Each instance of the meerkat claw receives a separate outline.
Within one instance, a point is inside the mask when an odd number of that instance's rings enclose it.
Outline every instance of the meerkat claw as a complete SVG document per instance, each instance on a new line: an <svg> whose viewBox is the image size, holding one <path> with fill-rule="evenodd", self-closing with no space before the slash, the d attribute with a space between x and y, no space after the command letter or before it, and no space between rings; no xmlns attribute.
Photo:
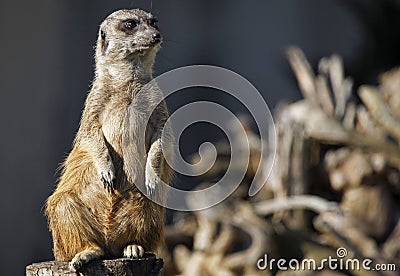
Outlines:
<svg viewBox="0 0 400 276"><path fill-rule="evenodd" d="M157 176L154 175L153 169L151 166L151 162L150 164L149 159L146 164L145 174L146 174L145 178L145 182L146 192L148 196L152 196L155 190L157 181Z"/></svg>
<svg viewBox="0 0 400 276"><path fill-rule="evenodd" d="M151 197L153 195L154 191L153 189L148 189L147 191L147 195Z"/></svg>
<svg viewBox="0 0 400 276"><path fill-rule="evenodd" d="M102 172L101 175L101 180L103 183L105 188L111 188L113 191L114 187L114 182L115 178L112 172L110 171L106 173Z"/></svg>
<svg viewBox="0 0 400 276"><path fill-rule="evenodd" d="M145 185L146 189L146 192L148 196L152 196L154 194L155 190L155 185L153 181L152 183L147 181L146 181Z"/></svg>

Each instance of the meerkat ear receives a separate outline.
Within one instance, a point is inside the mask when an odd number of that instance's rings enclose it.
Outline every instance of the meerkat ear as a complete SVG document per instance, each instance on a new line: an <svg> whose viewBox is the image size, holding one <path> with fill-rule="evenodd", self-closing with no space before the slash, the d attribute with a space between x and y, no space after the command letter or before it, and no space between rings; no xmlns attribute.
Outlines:
<svg viewBox="0 0 400 276"><path fill-rule="evenodd" d="M100 31L101 40L101 44L103 56L105 54L108 47L108 38L107 40L105 32L102 28Z"/></svg>

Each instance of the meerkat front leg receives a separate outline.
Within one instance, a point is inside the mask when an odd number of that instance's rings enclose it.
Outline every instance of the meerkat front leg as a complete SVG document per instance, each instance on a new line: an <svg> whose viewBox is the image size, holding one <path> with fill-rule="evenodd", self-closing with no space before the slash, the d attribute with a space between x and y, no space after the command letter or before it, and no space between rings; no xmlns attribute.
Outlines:
<svg viewBox="0 0 400 276"><path fill-rule="evenodd" d="M147 194L150 196L154 193L156 187L156 183L160 182L161 180L160 172L161 170L163 159L163 154L162 149L161 138L157 138L151 145L147 157L145 171L145 185Z"/></svg>
<svg viewBox="0 0 400 276"><path fill-rule="evenodd" d="M165 102L160 107L159 105L157 114L162 117L158 117L154 124L153 134L151 136L149 147L150 146L147 156L145 168L145 183L146 191L148 196L153 196L157 185L165 183L168 186L172 176L172 172L164 156L172 156L173 152L173 137L171 125L168 122L168 111ZM159 199L164 200L166 195L164 190L160 190L159 196L164 197Z"/></svg>
<svg viewBox="0 0 400 276"><path fill-rule="evenodd" d="M94 157L94 164L98 173L99 176L105 187L109 188L114 189L115 173L115 169L108 149L106 145L104 136L102 135L101 134L100 142L97 149L95 149L93 153Z"/></svg>
<svg viewBox="0 0 400 276"><path fill-rule="evenodd" d="M92 158L95 167L100 179L106 188L114 189L115 171L113 163L106 143L106 139L104 136L99 118L101 104L92 104L99 102L98 98L101 98L101 93L97 92L98 93L90 93L82 116L80 128L78 132L76 143L76 147L85 149Z"/></svg>
<svg viewBox="0 0 400 276"><path fill-rule="evenodd" d="M92 131L88 136L83 138L78 144L83 148L87 149L88 153L92 158L94 166L98 174L99 178L102 182L106 188L114 189L115 174L115 170L104 136L100 128L96 131Z"/></svg>

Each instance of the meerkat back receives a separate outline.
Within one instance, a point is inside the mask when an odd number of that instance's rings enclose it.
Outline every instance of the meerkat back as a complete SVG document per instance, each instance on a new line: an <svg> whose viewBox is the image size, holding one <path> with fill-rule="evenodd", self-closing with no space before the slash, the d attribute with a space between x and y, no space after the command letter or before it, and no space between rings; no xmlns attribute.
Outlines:
<svg viewBox="0 0 400 276"><path fill-rule="evenodd" d="M146 90L146 94L138 93L152 78L152 69L156 55L161 43L161 36L153 16L141 10L118 10L108 16L100 26L96 48L96 70L93 85L87 97L79 128L75 138L73 148L64 163L59 182L56 189L46 202L46 213L53 239L55 259L61 261L70 261L70 268L76 270L86 263L94 259L123 257L134 258L142 257L144 253L154 251L162 240L165 209L148 199L150 195L158 191L162 182L169 184L172 173L163 156L163 149L172 147L172 141L164 141L161 148L162 132L172 133L167 123L168 111L164 101L159 104L159 90L155 87ZM138 114L155 105L155 114L147 121L140 121ZM137 184L145 187L145 192L139 191ZM148 96L150 92L158 96Z"/></svg>

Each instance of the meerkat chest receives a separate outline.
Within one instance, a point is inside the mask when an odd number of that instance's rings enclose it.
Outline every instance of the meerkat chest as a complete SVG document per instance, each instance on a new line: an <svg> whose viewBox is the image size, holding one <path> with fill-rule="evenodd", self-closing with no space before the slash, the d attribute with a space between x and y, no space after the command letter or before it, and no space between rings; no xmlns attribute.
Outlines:
<svg viewBox="0 0 400 276"><path fill-rule="evenodd" d="M126 112L128 104L125 102L113 102L108 104L103 112L101 119L102 128L103 134L108 143L113 146L113 147L117 152L121 152L121 138L123 134L125 127L125 123L124 123L126 116Z"/></svg>

